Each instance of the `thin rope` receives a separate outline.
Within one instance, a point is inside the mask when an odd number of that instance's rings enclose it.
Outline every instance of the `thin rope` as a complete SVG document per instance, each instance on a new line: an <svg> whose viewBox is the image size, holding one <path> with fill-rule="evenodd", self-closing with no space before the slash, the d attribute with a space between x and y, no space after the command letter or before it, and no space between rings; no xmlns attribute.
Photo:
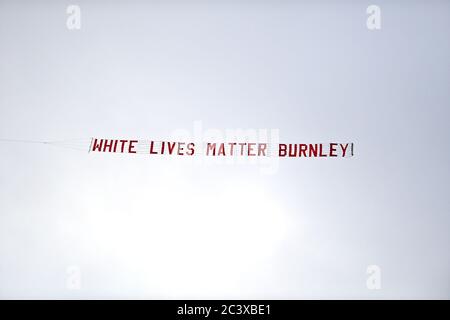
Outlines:
<svg viewBox="0 0 450 320"><path fill-rule="evenodd" d="M86 139L73 139L54 141L40 140L18 139L12 139L0 138L0 144L1 142L10 143L20 143L41 144L50 145L52 146L71 149L76 150L83 150L87 149L88 144L90 140Z"/></svg>
<svg viewBox="0 0 450 320"><path fill-rule="evenodd" d="M36 143L47 144L52 143L49 141L45 141L31 140L13 139L6 139L0 138L0 142L4 142L19 143Z"/></svg>

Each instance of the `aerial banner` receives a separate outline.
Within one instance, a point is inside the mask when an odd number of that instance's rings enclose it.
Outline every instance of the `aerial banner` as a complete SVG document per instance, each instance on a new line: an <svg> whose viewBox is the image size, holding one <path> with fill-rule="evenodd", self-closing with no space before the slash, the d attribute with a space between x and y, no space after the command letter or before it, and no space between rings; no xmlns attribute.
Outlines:
<svg viewBox="0 0 450 320"><path fill-rule="evenodd" d="M168 141L160 141L141 139L116 139L92 138L89 147L89 152L96 153L149 154L147 155L174 156L198 156L200 155L212 157L288 157L315 158L352 157L354 153L354 144L350 142L308 143L275 143L277 144L254 142L240 142L236 141L228 142L190 142Z"/></svg>

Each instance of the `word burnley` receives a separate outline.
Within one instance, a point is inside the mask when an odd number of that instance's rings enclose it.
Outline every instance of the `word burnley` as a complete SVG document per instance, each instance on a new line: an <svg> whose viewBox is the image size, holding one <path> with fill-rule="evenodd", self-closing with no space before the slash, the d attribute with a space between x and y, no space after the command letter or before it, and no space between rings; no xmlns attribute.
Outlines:
<svg viewBox="0 0 450 320"><path fill-rule="evenodd" d="M349 157L353 156L353 143L322 143L308 144L304 143L294 144L285 144L281 143L273 145L268 143L230 142L223 143L211 142L203 143L142 140L116 139L104 139L92 138L91 143L89 148L89 152L111 153L123 153L130 154L137 153L141 154L158 155L189 156L201 155L221 157L234 156L259 157L275 156L276 157L304 157L308 158L331 157Z"/></svg>

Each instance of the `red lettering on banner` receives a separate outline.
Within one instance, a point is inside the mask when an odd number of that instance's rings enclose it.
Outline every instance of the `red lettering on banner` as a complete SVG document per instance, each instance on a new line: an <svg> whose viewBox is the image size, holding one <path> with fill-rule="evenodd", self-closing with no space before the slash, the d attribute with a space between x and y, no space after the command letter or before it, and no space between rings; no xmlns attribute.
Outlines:
<svg viewBox="0 0 450 320"><path fill-rule="evenodd" d="M293 144L289 144L288 147L289 150L288 155L290 157L296 157L297 155L297 144L291 145Z"/></svg>
<svg viewBox="0 0 450 320"><path fill-rule="evenodd" d="M317 144L309 144L309 157L313 157L311 156L317 157Z"/></svg>
<svg viewBox="0 0 450 320"><path fill-rule="evenodd" d="M154 141L151 141L150 144L150 154L157 154L156 150L155 152L154 149Z"/></svg>
<svg viewBox="0 0 450 320"><path fill-rule="evenodd" d="M229 143L230 149L230 155L234 155L234 148L236 145L235 141L234 143Z"/></svg>
<svg viewBox="0 0 450 320"><path fill-rule="evenodd" d="M218 151L218 156L225 156L225 147L223 143L222 142L219 146Z"/></svg>
<svg viewBox="0 0 450 320"><path fill-rule="evenodd" d="M266 156L265 150L266 152L267 144L265 143L263 143L258 145L258 156Z"/></svg>
<svg viewBox="0 0 450 320"><path fill-rule="evenodd" d="M238 143L238 144L240 147L240 155L243 156L244 154L244 146L247 144L245 143Z"/></svg>
<svg viewBox="0 0 450 320"><path fill-rule="evenodd" d="M215 156L215 153L216 143L208 143L207 146L207 150L206 154L209 155L210 151L212 151L212 155Z"/></svg>
<svg viewBox="0 0 450 320"><path fill-rule="evenodd" d="M127 140L120 140L121 144L121 152L124 153L125 144L129 141Z"/></svg>
<svg viewBox="0 0 450 320"><path fill-rule="evenodd" d="M254 154L253 151L253 147L254 147L256 143L248 143L248 156L256 156L255 152Z"/></svg>
<svg viewBox="0 0 450 320"><path fill-rule="evenodd" d="M90 151L95 152L124 153L133 153L144 152L143 147L147 146L148 153L154 155L160 154L161 155L167 154L177 156L182 156L186 155L191 156L195 154L195 144L186 142L150 141L107 139L101 139L93 138L91 141ZM320 143L312 144L284 144L280 143L278 146L278 157L340 157L353 156L353 143L334 143L324 144ZM210 142L206 144L206 156L246 156L250 157L261 156L265 157L270 156L267 152L269 146L268 143L244 142L230 142L214 143Z"/></svg>
<svg viewBox="0 0 450 320"><path fill-rule="evenodd" d="M103 148L103 152L106 152L107 147L108 148L108 152L111 152L112 147L114 140L110 140L110 142L108 143L109 140L105 140L105 142Z"/></svg>
<svg viewBox="0 0 450 320"><path fill-rule="evenodd" d="M194 150L195 144L193 143L189 143L187 146L188 151L187 152L186 154L191 156L194 155L195 149Z"/></svg>
<svg viewBox="0 0 450 320"><path fill-rule="evenodd" d="M102 149L103 139L100 139L100 141L98 144L98 139L95 139L93 145L92 151L97 151L101 152Z"/></svg>
<svg viewBox="0 0 450 320"><path fill-rule="evenodd" d="M323 151L323 144L320 144L319 147L320 148L319 151L320 149L319 156L322 157L327 157L327 154L324 154Z"/></svg>
<svg viewBox="0 0 450 320"><path fill-rule="evenodd" d="M299 150L300 148L299 155L300 156L302 156L302 153L304 157L307 157L306 152L308 148L307 144L299 144Z"/></svg>
<svg viewBox="0 0 450 320"><path fill-rule="evenodd" d="M176 143L174 141L172 144L169 142L167 142L169 154L172 155L173 151L175 147Z"/></svg>
<svg viewBox="0 0 450 320"><path fill-rule="evenodd" d="M131 153L135 153L137 152L133 149L135 148L134 144L138 142L138 140L133 140L129 141L129 147L128 152Z"/></svg>
<svg viewBox="0 0 450 320"><path fill-rule="evenodd" d="M345 148L343 144L340 144L340 145L342 149L343 155L341 156L345 157L347 146L348 148L348 144L345 144Z"/></svg>
<svg viewBox="0 0 450 320"><path fill-rule="evenodd" d="M335 153L333 153L337 151L336 146L338 145L335 143L330 143L330 151L329 156L332 157L337 157L337 154Z"/></svg>
<svg viewBox="0 0 450 320"><path fill-rule="evenodd" d="M184 155L183 148L183 146L186 144L184 143L179 142L178 145L177 155L181 155L180 156Z"/></svg>
<svg viewBox="0 0 450 320"><path fill-rule="evenodd" d="M286 151L287 145L285 144L279 144L279 151L278 153L279 157L285 157L286 155Z"/></svg>

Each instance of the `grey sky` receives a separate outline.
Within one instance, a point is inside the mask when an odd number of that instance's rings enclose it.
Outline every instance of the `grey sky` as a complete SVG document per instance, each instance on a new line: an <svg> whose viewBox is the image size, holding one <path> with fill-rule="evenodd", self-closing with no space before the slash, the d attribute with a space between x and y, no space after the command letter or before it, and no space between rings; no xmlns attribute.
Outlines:
<svg viewBox="0 0 450 320"><path fill-rule="evenodd" d="M194 164L180 159L151 158L144 155L101 155L43 145L0 143L0 298L15 298L446 298L450 298L450 207L448 195L449 167L450 2L446 1L346 1L340 4L324 1L205 2L153 1L12 1L0 0L0 138L58 140L92 137L167 137L179 129L192 130L196 120L206 129L279 129L280 142L355 142L355 157L340 159L281 159L276 174L262 175L257 165ZM382 30L371 31L366 28L366 7L372 3L381 6ZM77 3L81 9L81 30L69 31L66 27L66 6ZM382 289L368 291L366 269L370 264L381 267ZM81 272L81 290L67 289L67 269L76 265Z"/></svg>

